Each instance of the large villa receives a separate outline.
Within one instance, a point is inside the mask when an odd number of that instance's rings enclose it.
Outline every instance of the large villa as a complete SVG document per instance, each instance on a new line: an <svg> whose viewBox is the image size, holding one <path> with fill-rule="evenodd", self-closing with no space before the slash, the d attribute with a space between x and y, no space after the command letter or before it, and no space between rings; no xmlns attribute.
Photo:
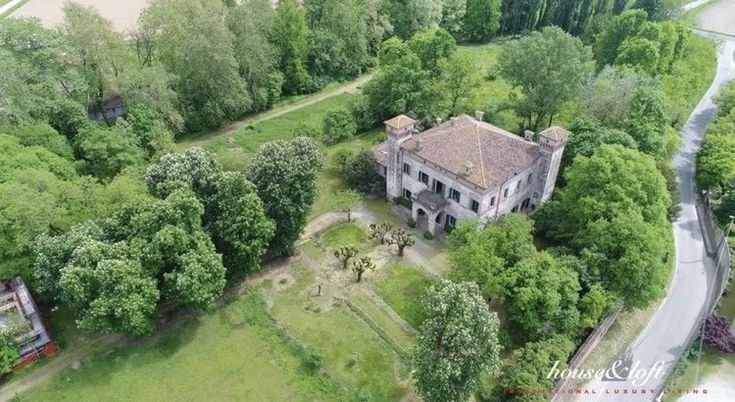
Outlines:
<svg viewBox="0 0 735 402"><path fill-rule="evenodd" d="M481 111L474 116L461 115L422 132L415 130L415 120L403 115L385 121L388 139L374 149L380 172L386 179L386 193L388 198L404 197L412 202L412 218L433 234L452 226L461 219L475 219L484 222L511 212L531 212L552 195L561 159L569 132L559 127L551 127L537 134L527 130L523 138L483 121Z"/></svg>

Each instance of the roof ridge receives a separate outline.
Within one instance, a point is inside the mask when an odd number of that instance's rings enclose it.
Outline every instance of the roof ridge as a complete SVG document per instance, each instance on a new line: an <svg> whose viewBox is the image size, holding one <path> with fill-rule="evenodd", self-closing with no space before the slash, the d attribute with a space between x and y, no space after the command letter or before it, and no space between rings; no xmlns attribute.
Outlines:
<svg viewBox="0 0 735 402"><path fill-rule="evenodd" d="M487 182L485 174L484 163L484 156L481 143L477 125L474 125L475 136L477 141L479 155L480 165L480 169L482 176L483 187L487 187Z"/></svg>

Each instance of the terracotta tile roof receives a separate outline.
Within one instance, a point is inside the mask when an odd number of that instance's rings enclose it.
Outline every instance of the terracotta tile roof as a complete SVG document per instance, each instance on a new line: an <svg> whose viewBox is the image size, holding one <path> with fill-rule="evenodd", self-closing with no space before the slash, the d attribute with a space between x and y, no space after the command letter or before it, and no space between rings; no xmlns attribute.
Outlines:
<svg viewBox="0 0 735 402"><path fill-rule="evenodd" d="M377 163L383 166L387 167L388 159L388 149L387 142L383 142L378 145L373 149L373 153L376 159Z"/></svg>
<svg viewBox="0 0 735 402"><path fill-rule="evenodd" d="M539 136L545 137L557 141L564 141L568 138L571 133L563 128L556 126L552 126L539 133Z"/></svg>
<svg viewBox="0 0 735 402"><path fill-rule="evenodd" d="M416 121L405 115L401 114L401 115L395 117L391 119L384 122L387 125L393 128L398 129L406 128L405 127L416 123Z"/></svg>
<svg viewBox="0 0 735 402"><path fill-rule="evenodd" d="M456 175L464 178L474 184L486 189L502 182L531 166L539 156L539 146L505 130L466 115L462 115L435 127L415 135L401 144L401 148L439 166Z"/></svg>

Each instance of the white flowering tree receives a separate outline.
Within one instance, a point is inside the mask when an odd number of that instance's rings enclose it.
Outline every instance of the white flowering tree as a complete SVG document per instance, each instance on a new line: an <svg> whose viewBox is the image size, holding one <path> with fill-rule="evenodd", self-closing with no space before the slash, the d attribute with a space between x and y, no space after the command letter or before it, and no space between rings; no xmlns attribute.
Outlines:
<svg viewBox="0 0 735 402"><path fill-rule="evenodd" d="M494 372L499 367L499 353L501 349L498 340L499 321L496 314L490 311L476 284L470 282L454 283L445 280L429 289L424 299L424 305L427 310L427 318L421 326L414 357L416 385L419 394L425 402L443 401L466 401L476 389L482 374L488 372Z"/></svg>

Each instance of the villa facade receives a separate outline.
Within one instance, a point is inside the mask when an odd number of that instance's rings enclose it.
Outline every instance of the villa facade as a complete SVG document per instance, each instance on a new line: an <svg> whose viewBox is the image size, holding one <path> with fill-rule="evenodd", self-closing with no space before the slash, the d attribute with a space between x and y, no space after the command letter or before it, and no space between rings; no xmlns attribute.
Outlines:
<svg viewBox="0 0 735 402"><path fill-rule="evenodd" d="M474 118L467 115L459 116L422 132L417 132L414 120L404 115L386 121L387 141L380 144L373 150L379 165L380 172L386 179L386 194L388 198L403 197L412 201L412 218L433 234L456 224L458 220L473 219L485 222L512 212L531 212L552 195L562 156L569 132L559 127L551 127L537 134L529 131L522 137L482 121L482 112L477 112Z"/></svg>

